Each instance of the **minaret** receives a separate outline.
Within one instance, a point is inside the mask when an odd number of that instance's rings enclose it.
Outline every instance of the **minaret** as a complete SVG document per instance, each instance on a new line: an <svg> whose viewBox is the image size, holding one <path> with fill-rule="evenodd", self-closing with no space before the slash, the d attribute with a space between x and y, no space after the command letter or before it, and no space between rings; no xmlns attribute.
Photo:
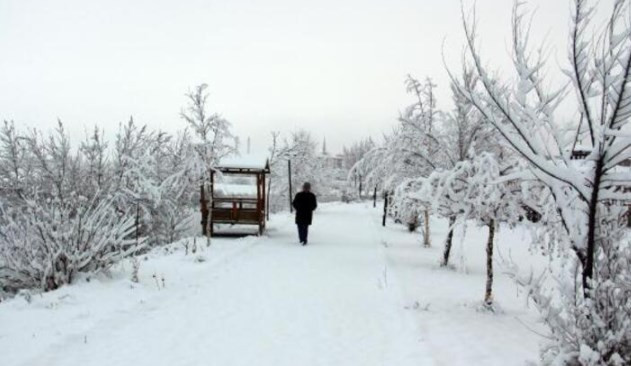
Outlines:
<svg viewBox="0 0 631 366"><path fill-rule="evenodd" d="M323 139L322 151L322 155L328 155L327 149L326 146L326 138Z"/></svg>
<svg viewBox="0 0 631 366"><path fill-rule="evenodd" d="M248 135L247 142L247 154L251 154L251 140L249 136Z"/></svg>

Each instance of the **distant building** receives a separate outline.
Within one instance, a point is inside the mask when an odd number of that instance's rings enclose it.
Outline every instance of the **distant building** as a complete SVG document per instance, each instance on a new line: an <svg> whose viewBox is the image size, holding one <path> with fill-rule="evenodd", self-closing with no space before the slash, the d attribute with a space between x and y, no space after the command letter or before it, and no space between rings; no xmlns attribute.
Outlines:
<svg viewBox="0 0 631 366"><path fill-rule="evenodd" d="M334 156L328 155L320 155L316 157L321 161L321 165L325 168L332 169L343 169L343 158L341 154L339 154Z"/></svg>

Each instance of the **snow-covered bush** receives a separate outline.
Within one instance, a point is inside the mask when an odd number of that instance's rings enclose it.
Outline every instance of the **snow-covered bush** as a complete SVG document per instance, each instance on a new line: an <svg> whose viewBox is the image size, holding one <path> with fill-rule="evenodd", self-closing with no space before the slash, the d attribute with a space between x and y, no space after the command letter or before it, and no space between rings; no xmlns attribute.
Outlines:
<svg viewBox="0 0 631 366"><path fill-rule="evenodd" d="M121 213L116 212L112 200L88 201L81 197L73 197L62 202L54 198L40 198L27 201L23 207L16 209L1 209L0 214L0 224L3 229L0 233L0 287L6 292L13 293L25 288L39 288L43 290L51 290L72 282L76 275L83 272L94 272L104 270L121 259L131 255L143 248L145 242L131 239L134 228L133 214L127 212Z"/></svg>
<svg viewBox="0 0 631 366"><path fill-rule="evenodd" d="M419 200L411 199L410 197L410 193L414 188L416 180L408 179L398 186L394 192L392 203L390 208L395 217L395 220L397 220L406 226L410 232L416 231L420 224L419 220L421 208L428 207L424 203Z"/></svg>
<svg viewBox="0 0 631 366"><path fill-rule="evenodd" d="M0 233L0 293L14 293L23 288L54 289L71 281L77 273L103 270L122 258L150 247L175 241L185 235L192 215L198 206L199 187L207 182L213 164L231 151L226 142L230 136L229 123L218 115L207 113L205 85L203 84L187 95L190 103L181 115L196 133L196 142L186 130L175 136L159 131L151 131L145 126L138 124L132 119L120 125L112 145L105 140L103 131L96 126L77 149L73 149L61 120L53 132L47 134L41 130L19 131L13 122L5 122L0 128L0 225L3 229Z"/></svg>
<svg viewBox="0 0 631 366"><path fill-rule="evenodd" d="M162 133L148 133L142 128L137 128L132 120L119 131L115 146L116 166L118 183L115 190L119 193L117 203L118 208L133 207L135 214L137 236L148 237L150 245L162 245L175 241L183 235L188 219L191 214L191 197L196 194L196 179L191 177L196 160L187 133L183 133L174 141L170 135Z"/></svg>

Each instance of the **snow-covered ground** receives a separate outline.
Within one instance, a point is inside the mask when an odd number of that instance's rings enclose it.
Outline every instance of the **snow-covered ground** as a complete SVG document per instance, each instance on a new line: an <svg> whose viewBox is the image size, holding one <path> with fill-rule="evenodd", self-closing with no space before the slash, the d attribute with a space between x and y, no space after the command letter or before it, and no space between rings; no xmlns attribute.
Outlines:
<svg viewBox="0 0 631 366"><path fill-rule="evenodd" d="M345 365L523 365L529 360L536 360L540 337L527 328L539 330L533 310L527 309L515 286L497 268L495 297L502 310L496 313L481 312L478 308L484 293L484 254L485 230L470 226L464 241L455 240L454 263L465 252L465 270L444 269L437 265L447 224L442 220L433 221L433 248L421 248L419 233L409 233L401 225L380 226L380 211L369 204L323 204L316 214L308 247L298 246L292 218L287 214L274 216L264 237L214 239L211 247L206 248L204 239L197 238L198 251L186 254L183 240L142 257L139 283L131 282L131 264L126 262L113 269L109 277L101 275L49 293L33 295L28 303L24 295L0 304L0 362L1 366L20 365L136 365ZM534 260L526 251L527 236L520 230L501 230L498 239L499 252L507 254L510 248L523 264Z"/></svg>

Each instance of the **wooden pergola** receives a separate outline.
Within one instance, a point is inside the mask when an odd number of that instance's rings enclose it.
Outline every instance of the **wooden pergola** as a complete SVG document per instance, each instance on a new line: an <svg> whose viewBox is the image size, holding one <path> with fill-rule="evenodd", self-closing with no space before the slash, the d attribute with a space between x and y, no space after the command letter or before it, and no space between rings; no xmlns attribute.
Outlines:
<svg viewBox="0 0 631 366"><path fill-rule="evenodd" d="M215 224L240 225L257 225L259 236L264 232L266 224L266 176L270 171L268 159L236 158L223 160L216 166L211 174L210 191L210 208L206 200L202 199L202 224L204 235L216 236L221 233L216 232ZM232 177L241 180L240 184L225 184L226 177ZM244 180L248 184L243 184Z"/></svg>

